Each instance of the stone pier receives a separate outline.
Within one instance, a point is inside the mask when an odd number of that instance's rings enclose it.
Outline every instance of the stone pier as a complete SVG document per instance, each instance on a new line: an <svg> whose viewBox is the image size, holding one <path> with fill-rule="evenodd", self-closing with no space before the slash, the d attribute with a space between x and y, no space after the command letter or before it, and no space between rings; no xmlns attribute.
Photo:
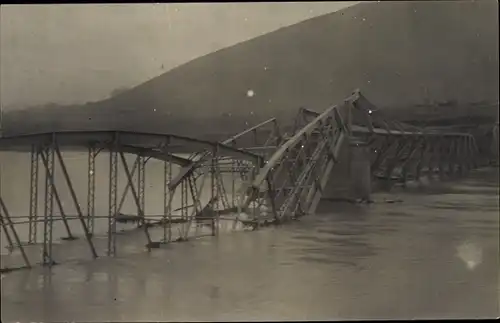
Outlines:
<svg viewBox="0 0 500 323"><path fill-rule="evenodd" d="M339 163L333 168L330 178L327 184L322 198L326 200L346 200L351 201L360 199L369 200L372 189L370 167L369 147L363 142L356 138L351 138L350 141L346 141L340 151L338 158Z"/></svg>

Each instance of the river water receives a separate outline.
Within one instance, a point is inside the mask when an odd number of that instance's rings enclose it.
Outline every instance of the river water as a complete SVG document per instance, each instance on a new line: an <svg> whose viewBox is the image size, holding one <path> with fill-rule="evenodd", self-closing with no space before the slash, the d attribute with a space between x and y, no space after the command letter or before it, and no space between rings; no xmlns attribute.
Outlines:
<svg viewBox="0 0 500 323"><path fill-rule="evenodd" d="M106 257L91 261L82 241L74 242L72 252L84 254L86 259L64 263L50 269L41 267L8 273L2 276L2 321L156 321L227 320L295 320L461 318L494 317L499 316L499 242L498 168L474 171L465 179L447 183L431 183L423 189L414 188L374 194L374 204L356 205L344 203L322 202L316 215L278 227L270 227L252 232L234 232L168 245L148 253L144 251L144 237L139 233L121 237L120 252L114 260Z"/></svg>

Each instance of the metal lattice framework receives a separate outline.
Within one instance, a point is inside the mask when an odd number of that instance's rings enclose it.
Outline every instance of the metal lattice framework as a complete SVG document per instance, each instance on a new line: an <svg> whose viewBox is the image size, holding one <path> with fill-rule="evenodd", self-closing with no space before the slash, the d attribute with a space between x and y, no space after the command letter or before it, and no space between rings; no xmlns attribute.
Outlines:
<svg viewBox="0 0 500 323"><path fill-rule="evenodd" d="M391 120L357 91L339 105L331 107L320 113L301 107L290 134L282 133L276 119L270 119L221 142L212 142L172 135L115 131L70 132L34 134L12 137L0 137L0 150L30 152L29 212L27 217L10 214L5 199L0 195L1 224L10 252L20 251L25 267L31 267L33 255L24 249L41 243L42 265L52 266L56 262L53 246L55 239L70 240L78 239L75 229L82 232L91 257L118 255L118 239L123 233L120 228L131 222L134 227L126 230L142 232L148 252L160 245L206 235L218 236L222 222L231 222L233 230L239 225L256 228L267 223L278 223L304 215L314 213L335 165L339 163L340 148L354 138L370 146L371 175L388 183L405 182L410 179L418 180L424 174L429 176L452 177L462 174L477 166L477 147L473 136L465 133L453 133L419 128ZM146 210L147 170L150 159L162 162L162 214L152 214ZM72 178L61 150L87 152L87 166L84 171L87 185L84 198L77 195ZM96 158L103 153L108 154L107 185L107 214L96 213ZM65 189L77 214L69 215L60 195ZM43 216L39 217L39 177L43 175L45 180L43 194ZM133 214L122 214L127 196L131 196L137 212ZM63 223L63 236L55 237L54 224ZM99 232L96 220L106 220L106 232ZM125 185L121 196L118 185L120 174L125 176ZM61 175L66 188L56 185L55 173ZM135 161L130 166L125 155L135 155ZM105 237L105 251L99 252L99 243ZM27 227L25 237L17 232L20 226ZM43 224L42 232L37 224Z"/></svg>

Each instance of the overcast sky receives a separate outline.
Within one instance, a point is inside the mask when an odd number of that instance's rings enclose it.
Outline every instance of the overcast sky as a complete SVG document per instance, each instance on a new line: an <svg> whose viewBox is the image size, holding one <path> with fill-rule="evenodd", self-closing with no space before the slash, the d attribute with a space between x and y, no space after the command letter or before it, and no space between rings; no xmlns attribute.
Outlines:
<svg viewBox="0 0 500 323"><path fill-rule="evenodd" d="M305 3L224 3L172 4L64 5L13 5L0 7L0 102L4 108L53 102L64 104L79 103L104 99L114 89L121 87L132 87L197 57L277 29L320 15L326 14L354 4L354 2L309 2Z"/></svg>

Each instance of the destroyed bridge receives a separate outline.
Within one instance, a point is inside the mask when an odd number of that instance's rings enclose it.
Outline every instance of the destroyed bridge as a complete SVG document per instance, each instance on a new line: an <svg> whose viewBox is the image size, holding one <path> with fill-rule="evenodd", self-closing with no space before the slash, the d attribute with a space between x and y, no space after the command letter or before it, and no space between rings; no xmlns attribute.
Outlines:
<svg viewBox="0 0 500 323"><path fill-rule="evenodd" d="M343 166L348 180L347 195L353 198L368 198L374 182L385 183L386 187L418 180L423 177L446 179L462 176L482 163L475 139L471 134L425 129L390 120L357 90L341 103L318 113L301 107L291 131L283 133L274 117L220 142L212 142L170 134L118 131L89 131L42 133L0 137L0 151L30 152L30 189L23 198L29 206L29 214L13 214L9 208L9 201L0 195L1 226L11 254L17 254L23 268L31 268L37 263L49 266L66 260L53 249L76 242L68 241L78 239L89 259L118 255L121 242L127 239L120 226L132 222L132 230L142 235L147 251L175 241L184 241L202 234L217 236L224 222L233 229L239 226L255 229L273 223L281 223L314 213L321 199L331 195L336 182L335 169ZM146 210L146 173L151 159L162 164L162 214L151 215ZM88 164L77 173L86 174L86 196L78 196L72 174L63 155L67 151L88 152ZM96 211L96 176L107 178L107 212ZM137 214L123 214L121 210L128 193L136 208ZM105 154L109 166L100 173L96 170L96 156ZM118 182L121 172L126 180L123 195L119 195ZM69 194L70 206L60 200L64 190ZM64 185L56 185L55 172L61 173ZM100 233L96 229L96 221L102 221L106 230ZM125 155L133 155L136 161L130 166ZM61 227L62 237L55 233L55 226ZM74 214L69 214L68 207L72 208ZM45 183L39 186L39 177Z"/></svg>

